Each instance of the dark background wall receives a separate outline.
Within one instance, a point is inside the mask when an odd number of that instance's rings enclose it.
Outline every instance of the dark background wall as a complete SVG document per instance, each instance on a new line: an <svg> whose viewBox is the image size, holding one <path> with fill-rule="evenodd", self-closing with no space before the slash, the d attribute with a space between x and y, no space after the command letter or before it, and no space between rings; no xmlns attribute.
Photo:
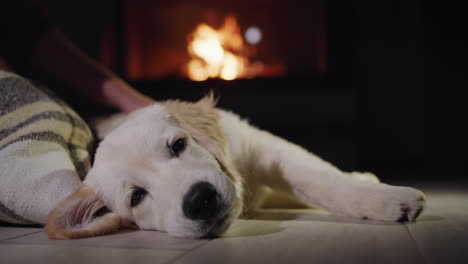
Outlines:
<svg viewBox="0 0 468 264"><path fill-rule="evenodd" d="M314 74L288 77L280 80L256 80L249 82L238 81L228 84L213 81L198 90L190 83L155 80L151 83L134 82L135 87L159 99L168 98L199 98L208 87L216 89L221 95L221 105L247 116L256 124L300 144L325 157L343 169L371 170L377 173L385 180L397 180L409 177L415 179L448 180L463 178L466 161L466 107L464 94L466 69L466 43L463 38L467 31L463 19L462 8L448 2L408 1L341 1L331 0L325 2L327 45L327 75ZM100 45L104 28L109 26L105 22L104 11L113 8L114 19L122 15L123 1L83 1L77 2L51 1L54 17L68 35L92 56L100 60ZM114 39L118 48L122 46L122 36L117 35ZM125 26L117 22L110 26L117 30L123 30ZM116 72L123 74L118 65L126 61L119 56ZM302 115L294 115L304 110L309 111ZM236 91L225 87L239 87ZM281 3L287 9L287 2ZM278 115L278 108L284 115Z"/></svg>
<svg viewBox="0 0 468 264"><path fill-rule="evenodd" d="M466 72L466 54L462 38L466 28L462 20L463 16L457 7L446 2L414 1L368 1L363 0L343 3L345 1L329 1L330 43L330 67L341 85L349 84L357 88L359 99L359 142L360 164L394 177L410 175L417 178L451 179L464 176L463 171L467 160L465 155L466 141L462 132L467 120L465 98L462 94Z"/></svg>

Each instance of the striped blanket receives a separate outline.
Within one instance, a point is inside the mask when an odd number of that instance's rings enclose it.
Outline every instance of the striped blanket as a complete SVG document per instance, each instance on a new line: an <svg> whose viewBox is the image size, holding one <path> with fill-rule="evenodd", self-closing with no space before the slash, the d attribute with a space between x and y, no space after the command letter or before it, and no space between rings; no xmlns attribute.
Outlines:
<svg viewBox="0 0 468 264"><path fill-rule="evenodd" d="M55 98L43 89L40 89L26 79L0 69L0 222L29 225L46 223L48 212L59 202L69 195L76 189L90 167L90 158L88 150L92 142L92 133L84 121L71 109L63 102Z"/></svg>

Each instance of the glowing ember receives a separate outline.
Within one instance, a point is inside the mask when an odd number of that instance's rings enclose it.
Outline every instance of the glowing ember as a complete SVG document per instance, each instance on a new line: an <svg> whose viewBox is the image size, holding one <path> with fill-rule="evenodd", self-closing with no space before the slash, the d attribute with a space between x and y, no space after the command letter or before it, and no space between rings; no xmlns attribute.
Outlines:
<svg viewBox="0 0 468 264"><path fill-rule="evenodd" d="M260 63L251 64L246 56L247 48L240 32L240 28L236 20L233 16L227 16L222 26L217 30L205 24L199 24L191 35L189 40L188 49L191 59L186 66L187 74L190 79L196 81L202 81L211 78L220 78L226 80L232 80L238 78L250 77L260 71L263 65Z"/></svg>

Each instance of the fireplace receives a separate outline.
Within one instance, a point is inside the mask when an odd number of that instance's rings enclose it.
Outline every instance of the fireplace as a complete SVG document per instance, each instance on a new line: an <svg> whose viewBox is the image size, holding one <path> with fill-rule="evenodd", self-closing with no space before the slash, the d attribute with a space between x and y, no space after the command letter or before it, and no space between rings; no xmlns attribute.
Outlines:
<svg viewBox="0 0 468 264"><path fill-rule="evenodd" d="M213 30L223 31L219 36L225 49L237 56L242 56L250 61L245 65L250 73L243 74L238 78L269 77L279 77L288 74L326 74L326 52L325 13L322 0L309 1L295 0L284 3L268 0L236 1L215 1L211 0L193 1L184 0L166 1L153 1L147 0L133 1L127 0L120 3L120 14L112 13L108 15L107 34L102 43L101 58L108 66L117 70L117 63L125 62L120 70L131 81L171 79L184 79L188 77L186 71L191 58L190 39L203 30L197 27L202 25ZM209 46L210 52L216 52L216 46ZM207 59L197 61L205 64ZM195 79L205 80L209 78L204 77ZM229 59L226 53L224 58Z"/></svg>

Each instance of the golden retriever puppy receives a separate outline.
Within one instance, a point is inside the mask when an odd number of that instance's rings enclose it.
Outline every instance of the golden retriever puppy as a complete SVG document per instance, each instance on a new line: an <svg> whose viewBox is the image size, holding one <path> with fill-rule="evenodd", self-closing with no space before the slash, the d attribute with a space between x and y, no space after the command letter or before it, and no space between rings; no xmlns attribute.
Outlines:
<svg viewBox="0 0 468 264"><path fill-rule="evenodd" d="M46 229L51 238L68 239L99 235L117 231L120 227L133 225L144 230L157 230L167 232L172 236L198 238L222 234L242 212L258 206L260 187L267 186L278 192L290 195L309 205L317 205L335 213L360 218L390 221L414 221L423 210L425 199L424 194L416 189L382 184L372 173L344 172L297 145L254 127L233 113L216 108L212 95L195 103L172 101L158 103L136 111L127 116L121 115L97 124L98 134L103 138L97 150L93 166L77 191L61 203L50 213Z"/></svg>

